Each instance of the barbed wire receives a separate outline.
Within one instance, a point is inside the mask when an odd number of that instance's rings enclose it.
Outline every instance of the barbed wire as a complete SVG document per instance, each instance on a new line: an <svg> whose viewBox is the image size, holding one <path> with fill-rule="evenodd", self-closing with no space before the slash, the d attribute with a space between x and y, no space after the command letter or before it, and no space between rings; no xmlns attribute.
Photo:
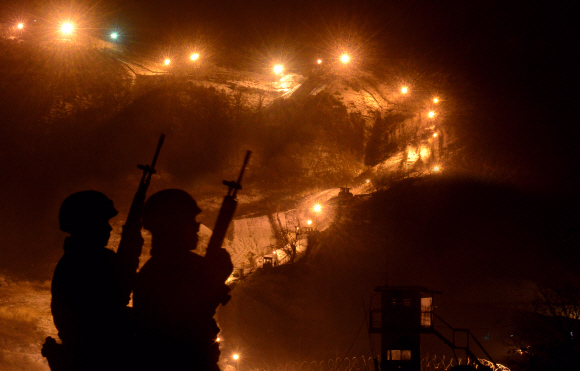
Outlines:
<svg viewBox="0 0 580 371"><path fill-rule="evenodd" d="M477 365L468 358L464 359L460 357L456 359L451 357L447 362L445 355L444 355L438 360L436 355L431 356L429 354L421 359L421 371L449 370L453 367L459 365L468 365L472 366L477 369ZM493 371L510 371L510 369L504 365L498 364L485 359L478 359L480 363L484 366L489 367Z"/></svg>
<svg viewBox="0 0 580 371"><path fill-rule="evenodd" d="M325 361L312 361L310 362L304 361L300 363L296 362L291 362L284 364L280 364L272 368L266 368L265 371L374 371L374 366L372 358L363 356L358 357L346 357L343 359L339 357Z"/></svg>
<svg viewBox="0 0 580 371"><path fill-rule="evenodd" d="M310 362L304 361L300 363L296 362L290 362L283 364L279 364L275 367L271 367L264 369L256 369L253 371L376 371L372 357L361 356L359 357L354 357L346 357L342 359L339 357L325 361L312 361ZM448 358L444 355L440 357L428 354L421 359L421 371L449 371L454 367L460 365L470 365L477 369L477 365L468 358L453 358ZM495 364L488 360L484 359L478 359L483 366L489 367L493 371L510 371L509 367L499 364Z"/></svg>

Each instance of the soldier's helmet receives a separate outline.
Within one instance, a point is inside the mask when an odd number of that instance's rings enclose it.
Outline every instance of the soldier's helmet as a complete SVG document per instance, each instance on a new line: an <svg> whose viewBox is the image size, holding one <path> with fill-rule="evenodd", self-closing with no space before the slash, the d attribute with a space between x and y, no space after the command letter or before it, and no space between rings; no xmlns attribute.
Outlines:
<svg viewBox="0 0 580 371"><path fill-rule="evenodd" d="M142 220L144 228L154 233L157 231L169 231L191 223L201 211L196 202L187 192L179 189L167 189L158 192L149 197L144 206Z"/></svg>
<svg viewBox="0 0 580 371"><path fill-rule="evenodd" d="M90 190L75 193L67 197L63 202L60 209L59 216L60 229L71 234L85 229L92 224L107 221L118 214L111 200L101 192Z"/></svg>

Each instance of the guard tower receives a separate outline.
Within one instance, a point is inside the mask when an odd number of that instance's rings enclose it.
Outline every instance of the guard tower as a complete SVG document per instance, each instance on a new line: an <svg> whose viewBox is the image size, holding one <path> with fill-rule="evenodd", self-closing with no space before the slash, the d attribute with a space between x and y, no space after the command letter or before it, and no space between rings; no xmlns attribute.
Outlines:
<svg viewBox="0 0 580 371"><path fill-rule="evenodd" d="M398 287L387 286L375 288L375 292L379 292L381 297L381 309L371 309L369 332L374 333L381 333L381 351L382 355L381 364L381 370L420 371L421 356L420 341L421 334L432 328L433 318L432 308L433 296L436 292L431 291L423 287Z"/></svg>
<svg viewBox="0 0 580 371"><path fill-rule="evenodd" d="M452 327L433 312L433 295L442 293L429 290L424 287L410 286L382 286L374 290L381 295L380 308L371 308L369 319L369 333L381 333L381 370L421 371L421 349L420 345L421 335L427 333L436 335L453 350L454 355L456 349L463 350L468 358L482 370L486 369L475 355L470 350L470 339L478 345L492 363L496 364L491 357L468 329L456 329ZM452 340L449 340L433 327L435 318L452 333Z"/></svg>
<svg viewBox="0 0 580 371"><path fill-rule="evenodd" d="M263 268L269 268L273 267L273 257L271 256L264 256L263 259Z"/></svg>
<svg viewBox="0 0 580 371"><path fill-rule="evenodd" d="M351 188L349 187L340 187L340 190L338 196L341 197L349 198L354 196L350 191Z"/></svg>

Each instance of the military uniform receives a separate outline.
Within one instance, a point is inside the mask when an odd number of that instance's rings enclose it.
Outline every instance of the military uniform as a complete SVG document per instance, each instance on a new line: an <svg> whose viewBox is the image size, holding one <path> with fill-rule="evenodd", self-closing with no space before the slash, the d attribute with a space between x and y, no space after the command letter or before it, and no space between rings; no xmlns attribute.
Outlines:
<svg viewBox="0 0 580 371"><path fill-rule="evenodd" d="M104 248L96 249L85 249L81 246L76 246L72 238L67 238L64 245L65 253L55 270L52 282L52 299L51 306L54 322L60 338L72 357L75 364L84 369L100 369L96 366L105 366L110 369L121 363L129 347L131 333L130 316L128 305L130 299L131 285L138 263L138 256L132 259Z"/></svg>
<svg viewBox="0 0 580 371"><path fill-rule="evenodd" d="M191 196L184 191L175 189L161 191L151 196L145 205L143 213L143 226L152 232L152 256L140 271L138 275L133 297L136 330L139 346L143 356L142 369L147 370L219 370L217 363L220 354L219 345L216 341L219 329L213 317L219 304L227 302L229 289L224 283L233 270L233 266L229 253L220 247L209 248L205 258L191 251L197 248L199 225L194 219L201 211Z"/></svg>
<svg viewBox="0 0 580 371"><path fill-rule="evenodd" d="M80 371L89 370L127 370L132 350L132 325L128 304L138 265L143 241L140 235L133 236L132 242L116 253L105 248L112 229L107 221L117 214L111 201L99 191L83 191L70 196L63 203L59 217L62 230L72 235L65 239L63 256L55 268L51 289L52 295L51 308L54 322L63 345L57 345L54 339L47 339L42 353L46 356L53 371L68 370Z"/></svg>
<svg viewBox="0 0 580 371"><path fill-rule="evenodd" d="M217 363L220 353L216 339L220 331L213 317L218 306L227 296L229 289L224 283L233 269L229 254L221 248L220 251L208 257L202 257L192 252L187 251L181 254L153 256L140 271L134 293L135 317L141 346L150 351L144 352L149 359L145 368L156 369L162 368L176 370L219 370Z"/></svg>

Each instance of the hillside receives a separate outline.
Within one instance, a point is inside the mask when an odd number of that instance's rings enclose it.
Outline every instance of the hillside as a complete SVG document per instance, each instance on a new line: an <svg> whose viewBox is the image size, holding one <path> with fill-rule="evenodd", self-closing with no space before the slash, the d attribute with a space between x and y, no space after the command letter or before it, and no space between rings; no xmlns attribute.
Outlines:
<svg viewBox="0 0 580 371"><path fill-rule="evenodd" d="M114 228L109 247L116 248L121 228L140 174L135 165L149 161L160 132L167 134L150 192L170 187L184 188L192 193L204 210L200 221L212 227L224 191L221 180L236 177L244 150L251 148L254 153L240 196L239 220L234 222L229 248L237 265L247 262L248 250L258 255L268 252L271 244L283 249L268 217L278 213L283 226L305 216L314 200L323 202L336 195L337 186L358 185L365 180L356 179L369 168L365 164L365 147L377 117L376 107L361 98L367 93L338 76L324 88L315 77L313 90L302 89L311 77L288 73L272 81L272 75L212 66L194 76L178 73L160 76L134 75L118 57L119 51L111 52L106 46L77 48L69 55L55 55L52 43L38 47L34 42L8 39L1 42L0 86L8 95L0 104L4 121L0 131L6 142L2 149L2 170L11 180L0 184L2 214L0 228L4 247L0 252L2 280L0 320L4 329L0 364L8 369L47 369L38 353L44 337L56 334L50 318L48 280L62 252L63 233L58 231L57 218L60 203L67 195L80 189L99 189L113 199L120 215L111 221ZM401 161L390 162L388 153L377 147L375 160L399 170L406 165ZM390 150L402 157L406 147L399 136L393 135ZM392 125L377 132L373 138L386 137L388 130L403 132L400 126ZM147 233L142 262L148 258L150 239ZM416 126L412 119L402 126ZM205 240L210 232L204 227Z"/></svg>
<svg viewBox="0 0 580 371"><path fill-rule="evenodd" d="M549 283L554 277L574 273L579 256L577 252L573 257L563 241L567 227L573 222L573 213L568 207L545 199L519 194L512 189L479 182L436 176L404 180L385 191L375 193L370 199L358 201L346 210L347 216L321 233L316 241L309 241L309 256L295 264L265 269L254 274L234 287L231 302L219 310L218 315L226 355L235 351L244 354L244 362L249 367L265 368L273 365L348 356L371 355L366 325L357 335L375 287L385 285L387 277L389 285L422 286L444 293L435 297L436 312L455 327L470 328L497 361L505 359L509 345L509 331L517 309L533 296L532 283ZM424 352L442 354L450 351L436 339L424 339Z"/></svg>

